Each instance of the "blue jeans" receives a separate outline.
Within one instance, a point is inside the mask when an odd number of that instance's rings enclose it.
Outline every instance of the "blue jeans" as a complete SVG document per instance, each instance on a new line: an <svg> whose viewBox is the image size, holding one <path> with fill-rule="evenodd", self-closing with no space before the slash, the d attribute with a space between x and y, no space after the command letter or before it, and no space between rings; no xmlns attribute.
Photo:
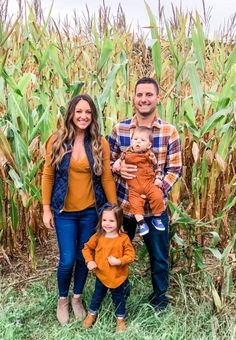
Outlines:
<svg viewBox="0 0 236 340"><path fill-rule="evenodd" d="M125 287L126 281L122 283L119 287L115 288L109 288L107 287L96 277L95 289L93 295L91 303L89 308L89 312L96 315L103 300L106 295L108 289L110 290L112 297L113 302L116 308L116 309L115 313L116 317L125 317Z"/></svg>
<svg viewBox="0 0 236 340"><path fill-rule="evenodd" d="M149 233L143 236L144 241L148 251L150 260L151 268L151 277L152 281L153 291L149 298L151 304L154 308L158 309L162 309L166 307L169 301L166 294L168 288L169 274L168 262L169 240L169 235L168 224L169 222L167 210L162 213L160 217L162 222L165 227L164 231L157 230L151 223L151 218L144 218L149 227ZM135 219L124 218L123 224L125 230L130 238L134 237L137 223Z"/></svg>
<svg viewBox="0 0 236 340"><path fill-rule="evenodd" d="M89 208L76 212L64 212L54 215L56 231L59 249L60 257L57 274L59 294L60 297L67 297L71 281L72 274L74 268L74 288L73 290L74 294L81 294L86 280L88 271L82 253L84 245L94 233L98 218L97 213L95 208Z"/></svg>

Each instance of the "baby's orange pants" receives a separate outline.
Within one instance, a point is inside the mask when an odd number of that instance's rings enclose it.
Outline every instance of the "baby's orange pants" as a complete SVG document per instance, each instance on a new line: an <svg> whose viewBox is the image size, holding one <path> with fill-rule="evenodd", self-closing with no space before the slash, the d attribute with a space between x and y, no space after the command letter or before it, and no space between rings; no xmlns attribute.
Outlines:
<svg viewBox="0 0 236 340"><path fill-rule="evenodd" d="M137 165L138 169L135 173L136 177L127 181L129 190L129 200L131 208L131 213L135 215L135 214L139 214L144 215L144 209L145 201L148 201L153 214L154 215L159 215L165 210L164 204L163 193L161 189L157 187L154 183L155 179L155 174L150 163L149 156L145 154L127 153L125 159L126 163L133 164ZM146 199L140 197L145 194Z"/></svg>

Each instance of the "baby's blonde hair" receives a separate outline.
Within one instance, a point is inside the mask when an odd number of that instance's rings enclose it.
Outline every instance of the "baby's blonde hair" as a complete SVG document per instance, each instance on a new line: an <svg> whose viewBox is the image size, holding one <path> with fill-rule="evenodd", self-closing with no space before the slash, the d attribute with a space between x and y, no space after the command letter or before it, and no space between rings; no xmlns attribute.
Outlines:
<svg viewBox="0 0 236 340"><path fill-rule="evenodd" d="M145 133L148 137L150 142L152 143L153 137L152 133L152 129L145 126L137 126L134 130L131 137L132 139L135 133Z"/></svg>

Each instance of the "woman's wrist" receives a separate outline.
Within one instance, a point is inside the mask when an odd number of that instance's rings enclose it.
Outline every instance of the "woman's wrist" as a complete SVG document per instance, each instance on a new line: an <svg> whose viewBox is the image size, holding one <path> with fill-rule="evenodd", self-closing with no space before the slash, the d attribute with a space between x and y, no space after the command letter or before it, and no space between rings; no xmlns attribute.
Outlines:
<svg viewBox="0 0 236 340"><path fill-rule="evenodd" d="M44 204L43 207L43 211L44 213L51 212L51 206L47 204Z"/></svg>

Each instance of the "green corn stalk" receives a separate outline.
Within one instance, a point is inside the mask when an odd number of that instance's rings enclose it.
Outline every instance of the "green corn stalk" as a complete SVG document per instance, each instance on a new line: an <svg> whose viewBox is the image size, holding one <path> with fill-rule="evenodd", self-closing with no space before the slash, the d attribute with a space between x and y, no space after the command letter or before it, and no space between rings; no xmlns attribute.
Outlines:
<svg viewBox="0 0 236 340"><path fill-rule="evenodd" d="M156 21L154 16L149 6L146 1L144 1L149 17L151 30L152 42L152 47L151 47L153 63L154 67L157 77L158 81L160 82L161 77L162 73L162 60L161 47L160 38L157 27Z"/></svg>
<svg viewBox="0 0 236 340"><path fill-rule="evenodd" d="M213 43L206 38L199 15L186 14L176 11L174 21L168 21L159 13L158 23L148 4L145 2L150 24L150 31L152 38L152 46L148 48L142 35L135 39L133 34L129 29L112 25L107 13L100 13L99 20L90 19L83 28L79 21L69 27L67 21L62 24L50 20L51 7L44 23L35 13L33 7L29 6L28 16L24 21L21 15L12 23L0 21L0 157L1 161L0 184L0 245L6 247L7 243L11 252L20 251L17 241L27 235L25 241L34 267L36 263L35 252L35 238L42 237L40 231L42 224L39 213L41 199L40 184L43 157L41 151L47 139L56 129L64 114L68 100L79 93L87 91L94 99L98 110L101 133L108 135L116 121L133 116L132 97L136 80L142 76L156 76L160 84L162 100L158 108L161 117L177 127L182 141L184 170L183 179L176 184L170 195L170 206L174 229L173 246L173 260L177 265L184 262L190 272L194 265L196 270L204 268L204 254L210 251L217 258L232 237L234 228L230 228L229 212L235 209L234 185L235 181L236 142L235 123L236 81L235 68L236 48L231 44L223 43L216 39ZM225 287L225 294L229 294L231 272L227 267L222 275L228 278Z"/></svg>

